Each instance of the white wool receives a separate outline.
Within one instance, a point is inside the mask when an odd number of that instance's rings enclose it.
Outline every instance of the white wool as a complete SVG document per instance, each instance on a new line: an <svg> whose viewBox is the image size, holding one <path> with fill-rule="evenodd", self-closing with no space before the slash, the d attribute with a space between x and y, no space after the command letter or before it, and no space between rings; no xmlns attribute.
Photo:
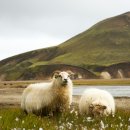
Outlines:
<svg viewBox="0 0 130 130"><path fill-rule="evenodd" d="M61 77L52 79L52 82L46 83L38 83L29 85L24 91L22 96L21 103L21 108L29 113L38 112L46 108L49 110L51 110L51 108L54 112L56 108L60 109L59 107L63 108L61 109L65 109L69 108L72 101L72 82L68 76L68 73L64 72L61 72L60 75ZM63 83L64 79L67 79L68 83L64 87Z"/></svg>
<svg viewBox="0 0 130 130"><path fill-rule="evenodd" d="M81 97L80 101L79 102L79 110L81 114L90 114L89 107L91 104L99 104L103 106L106 106L107 107L105 111L104 110L104 115L114 114L115 112L115 104L113 96L108 92L107 91L94 88L89 88L91 89L86 89L85 91Z"/></svg>

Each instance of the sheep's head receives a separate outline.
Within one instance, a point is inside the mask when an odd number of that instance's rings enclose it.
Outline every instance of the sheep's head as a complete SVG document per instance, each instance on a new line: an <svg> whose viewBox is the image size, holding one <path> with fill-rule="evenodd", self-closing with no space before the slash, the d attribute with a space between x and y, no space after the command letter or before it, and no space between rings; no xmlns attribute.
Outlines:
<svg viewBox="0 0 130 130"><path fill-rule="evenodd" d="M105 114L105 116L109 115L111 110L109 106L108 106L106 101L102 99L98 99L96 100L93 102L91 102L93 103L89 105L89 111L91 115L96 116L104 116Z"/></svg>
<svg viewBox="0 0 130 130"><path fill-rule="evenodd" d="M53 76L55 80L56 79L58 82L59 83L63 86L65 86L69 83L71 82L70 76L71 78L71 73L69 72L70 73L63 71L64 72L56 71Z"/></svg>

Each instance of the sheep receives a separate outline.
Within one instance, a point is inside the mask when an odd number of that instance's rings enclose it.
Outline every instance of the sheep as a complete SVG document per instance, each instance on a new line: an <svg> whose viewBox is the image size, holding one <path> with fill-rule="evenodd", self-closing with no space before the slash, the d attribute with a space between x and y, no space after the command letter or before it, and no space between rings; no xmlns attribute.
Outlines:
<svg viewBox="0 0 130 130"><path fill-rule="evenodd" d="M98 116L107 116L111 114L114 114L115 112L115 104L113 96L108 92L107 91L94 88L89 88L91 89L86 89L84 93L82 95L79 102L79 110L80 114L85 114L97 117Z"/></svg>
<svg viewBox="0 0 130 130"><path fill-rule="evenodd" d="M29 85L23 92L21 100L21 108L27 113L33 113L37 115L52 115L53 117L54 112L62 112L68 109L69 109L70 106L72 102L72 86L73 86L72 82L70 78L70 74L67 74L69 73L62 71L64 72L55 72L54 76L52 81L48 83L38 83Z"/></svg>

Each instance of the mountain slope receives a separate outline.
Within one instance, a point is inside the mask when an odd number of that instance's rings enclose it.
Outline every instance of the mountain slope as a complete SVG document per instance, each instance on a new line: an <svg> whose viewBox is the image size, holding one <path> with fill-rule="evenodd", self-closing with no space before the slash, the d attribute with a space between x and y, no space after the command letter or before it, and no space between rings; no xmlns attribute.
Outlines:
<svg viewBox="0 0 130 130"><path fill-rule="evenodd" d="M130 62L130 12L129 12L122 14L115 17L109 18L98 23L93 26L89 29L82 33L57 46L49 48L41 49L29 52L12 57L1 61L0 64L0 74L1 79L13 80L21 78L21 76L31 68L32 70L37 68L38 67L47 65L58 64L64 64L77 66L94 71L96 67L103 66L112 66L110 65L126 62Z"/></svg>
<svg viewBox="0 0 130 130"><path fill-rule="evenodd" d="M81 63L86 64L90 64L105 65L109 65L117 63L130 61L130 16L130 12L123 14L116 17L110 18L98 23L92 27L88 30L69 40L62 44L61 47L69 49L70 48L72 49L70 54L68 51L69 54L69 57L73 58L74 57L78 58L77 63L74 64L78 64ZM65 59L67 57L66 55Z"/></svg>

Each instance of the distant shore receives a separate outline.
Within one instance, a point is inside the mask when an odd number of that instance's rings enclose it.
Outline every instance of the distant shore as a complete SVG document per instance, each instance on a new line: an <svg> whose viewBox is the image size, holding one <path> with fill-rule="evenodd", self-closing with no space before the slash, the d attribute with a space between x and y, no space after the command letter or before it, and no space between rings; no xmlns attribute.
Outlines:
<svg viewBox="0 0 130 130"><path fill-rule="evenodd" d="M106 85L110 86L114 85L112 86L123 85L121 86L125 85L129 86L130 84L130 78L126 78L122 79L87 79L73 80L73 83L76 85L98 85L96 86L102 85Z"/></svg>
<svg viewBox="0 0 130 130"><path fill-rule="evenodd" d="M1 81L0 84L0 108L16 107L20 107L20 102L22 93L24 89L25 88L26 88L28 84L40 82L48 82L51 80L39 81L36 80L32 81ZM73 81L74 85L109 85L107 86L112 85L130 85L130 79L117 79L107 80L97 79L94 79L90 80L75 80ZM120 108L130 110L130 98L128 97L115 97L115 100L117 108ZM80 98L80 96L79 95L75 96L77 95L73 96L73 104L77 104Z"/></svg>
<svg viewBox="0 0 130 130"><path fill-rule="evenodd" d="M24 89L24 87L13 87L15 88L11 87L7 87L1 88L0 86L0 108L9 108L16 107L20 107L21 96ZM115 97L115 100L117 108L120 108L126 110L130 110L130 97ZM80 95L74 95L73 98L73 105L76 105L77 107L80 97Z"/></svg>
<svg viewBox="0 0 130 130"><path fill-rule="evenodd" d="M116 85L123 86L130 86L130 78L126 78L122 79L85 79L73 80L73 84L76 85L94 85L98 86L101 85L114 86L118 86ZM26 80L28 81L24 80L26 81L0 81L0 88L6 87L13 88L17 87L18 88L23 88L27 86L28 84L42 82L49 82L52 80Z"/></svg>

